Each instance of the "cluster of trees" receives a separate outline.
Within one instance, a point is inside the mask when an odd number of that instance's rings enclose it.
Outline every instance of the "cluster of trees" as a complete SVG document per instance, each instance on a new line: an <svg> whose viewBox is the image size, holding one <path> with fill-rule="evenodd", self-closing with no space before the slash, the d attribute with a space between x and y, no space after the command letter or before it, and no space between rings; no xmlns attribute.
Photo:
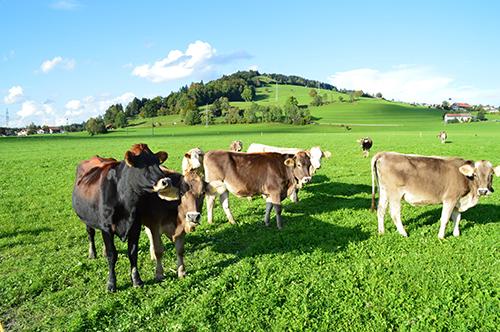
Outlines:
<svg viewBox="0 0 500 332"><path fill-rule="evenodd" d="M105 120L101 117L100 116L95 118L90 118L86 123L85 128L90 135L102 134L107 132L107 129L105 124Z"/></svg>
<svg viewBox="0 0 500 332"><path fill-rule="evenodd" d="M284 123L298 125L304 125L310 123L311 117L308 107L299 106L297 99L294 97L289 97L283 107L275 105L269 106L260 105L254 102L247 108L243 110L233 106L229 105L229 100L225 97L221 97L206 109L202 110L196 110L187 112L184 121L186 125L206 124L210 124L214 123L215 119L221 117L226 124L269 122Z"/></svg>
<svg viewBox="0 0 500 332"><path fill-rule="evenodd" d="M297 76L293 75L274 74L264 74L271 78L279 84L285 84L303 86L308 87L312 87L329 90L338 91L336 87L330 84L314 80L307 79Z"/></svg>

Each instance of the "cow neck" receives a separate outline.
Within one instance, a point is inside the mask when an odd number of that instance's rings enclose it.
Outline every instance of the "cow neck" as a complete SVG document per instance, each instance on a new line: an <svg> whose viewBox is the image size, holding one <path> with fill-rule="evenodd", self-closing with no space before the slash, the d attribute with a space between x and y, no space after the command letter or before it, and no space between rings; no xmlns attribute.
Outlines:
<svg viewBox="0 0 500 332"><path fill-rule="evenodd" d="M144 190L140 188L132 182L132 184L129 178L130 172L127 171L129 167L123 160L120 165L119 170L118 190L119 190L118 194L120 198L126 197L125 201L124 199L119 199L127 203L127 205L134 206L138 203L140 199L148 193Z"/></svg>
<svg viewBox="0 0 500 332"><path fill-rule="evenodd" d="M294 168L286 166L285 166L289 175L287 178L292 180L287 181L289 182L289 186L287 187L290 187L290 185L295 186L297 186L299 183L299 179L295 177Z"/></svg>

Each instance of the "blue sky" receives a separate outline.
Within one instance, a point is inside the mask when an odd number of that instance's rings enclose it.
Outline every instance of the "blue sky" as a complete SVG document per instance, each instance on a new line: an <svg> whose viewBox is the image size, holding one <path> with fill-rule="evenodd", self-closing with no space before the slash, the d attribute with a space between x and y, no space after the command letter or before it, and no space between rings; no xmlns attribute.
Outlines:
<svg viewBox="0 0 500 332"><path fill-rule="evenodd" d="M32 121L38 124L61 124L81 121L102 113L112 103L121 102L125 104L135 96L142 97L164 96L183 85L202 79L206 81L235 71L256 68L260 71L297 75L332 83L341 88L361 89L372 93L381 92L388 98L412 102L440 102L451 97L453 101L500 105L500 4L492 1L412 1L362 1L337 3L333 1L143 1L85 1L81 0L29 1L0 0L0 126L5 126L4 113L8 107L11 126L24 125Z"/></svg>

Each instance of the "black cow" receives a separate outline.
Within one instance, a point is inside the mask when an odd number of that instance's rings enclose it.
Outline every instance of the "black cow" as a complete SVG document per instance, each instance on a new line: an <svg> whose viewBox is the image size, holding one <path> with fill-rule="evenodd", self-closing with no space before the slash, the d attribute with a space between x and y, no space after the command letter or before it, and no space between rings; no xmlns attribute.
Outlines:
<svg viewBox="0 0 500 332"><path fill-rule="evenodd" d="M101 158L96 156L88 160L83 161L78 165L72 199L73 208L78 216L86 225L90 244L89 257L95 257L95 247L94 243L95 229L101 230L109 266L109 272L107 286L108 291L116 291L115 265L117 260L117 253L114 243L115 233L124 242L128 237L128 255L131 267L131 276L134 287L143 285L137 269L137 263L138 241L141 228L141 224L136 212L138 203L143 195L165 189L171 184L170 179L166 178L159 166L169 155L163 151L153 154L146 144L135 144L125 154L125 160L120 161L110 158Z"/></svg>

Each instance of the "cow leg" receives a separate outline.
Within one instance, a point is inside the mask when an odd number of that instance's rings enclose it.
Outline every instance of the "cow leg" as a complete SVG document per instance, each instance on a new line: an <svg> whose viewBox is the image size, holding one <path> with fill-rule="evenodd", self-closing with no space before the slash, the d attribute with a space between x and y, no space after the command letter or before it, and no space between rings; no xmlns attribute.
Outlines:
<svg viewBox="0 0 500 332"><path fill-rule="evenodd" d="M108 278L107 287L108 291L114 292L116 289L116 282L115 267L117 259L117 252L114 243L114 235L108 232L102 231L102 235L105 247L106 254L108 261Z"/></svg>
<svg viewBox="0 0 500 332"><path fill-rule="evenodd" d="M290 196L291 201L295 203L297 203L299 201L298 196L298 189L294 189Z"/></svg>
<svg viewBox="0 0 500 332"><path fill-rule="evenodd" d="M175 246L177 257L177 268L178 278L183 278L186 274L184 264L184 235L181 235L175 239Z"/></svg>
<svg viewBox="0 0 500 332"><path fill-rule="evenodd" d="M157 227L150 229L145 226L145 230L148 234L150 241L150 250L152 250L151 254L156 263L155 280L159 281L163 280L164 276L164 270L162 264L162 257L164 250L163 244L161 240L161 233L159 227Z"/></svg>
<svg viewBox="0 0 500 332"><path fill-rule="evenodd" d="M379 189L379 198L377 210L378 226L378 230L379 234L384 234L385 231L384 226L384 221L385 215L387 208L388 203L387 194L385 190L381 189Z"/></svg>
<svg viewBox="0 0 500 332"><path fill-rule="evenodd" d="M134 287L142 286L143 282L140 277L137 267L138 244L141 228L141 223L136 221L133 224L129 232L128 237L128 255L130 263L131 273L131 279Z"/></svg>
<svg viewBox="0 0 500 332"><path fill-rule="evenodd" d="M152 232L150 228L146 226L145 225L144 230L148 238L150 246L150 254L151 260L155 260L156 258L155 251L154 240Z"/></svg>
<svg viewBox="0 0 500 332"><path fill-rule="evenodd" d="M213 209L215 201L216 196L208 193L207 191L206 195L207 211L207 222L210 224L212 224L213 220Z"/></svg>
<svg viewBox="0 0 500 332"><path fill-rule="evenodd" d="M444 239L445 235L446 226L449 220L455 205L456 204L451 204L448 202L444 202L443 205L441 217L440 222L441 220L440 227L438 234L438 238L440 239Z"/></svg>
<svg viewBox="0 0 500 332"><path fill-rule="evenodd" d="M456 209L454 209L452 213L451 217L454 222L454 225L453 236L457 237L460 235L459 224L459 223L461 219L461 213Z"/></svg>
<svg viewBox="0 0 500 332"><path fill-rule="evenodd" d="M266 202L266 207L264 221L265 226L269 226L270 214L271 210L273 206L272 202Z"/></svg>
<svg viewBox="0 0 500 332"><path fill-rule="evenodd" d="M281 215L282 209L281 203L277 203L279 204L273 204L273 205L276 215L277 228L281 230L282 228L282 219Z"/></svg>
<svg viewBox="0 0 500 332"><path fill-rule="evenodd" d="M369 155L369 151L367 150L363 150L363 155L366 159Z"/></svg>
<svg viewBox="0 0 500 332"><path fill-rule="evenodd" d="M96 257L95 237L95 229L87 225L86 228L87 233L88 237L89 245L89 259L95 259Z"/></svg>
<svg viewBox="0 0 500 332"><path fill-rule="evenodd" d="M226 191L220 195L220 201L223 207L223 209L227 217L229 222L232 224L236 224L229 207L229 193L230 192ZM208 212L208 207L207 210Z"/></svg>
<svg viewBox="0 0 500 332"><path fill-rule="evenodd" d="M396 197L398 198L392 199L390 201L390 209L391 217L396 226L396 227L398 231L402 236L407 237L407 233L404 228L401 219L401 197Z"/></svg>

